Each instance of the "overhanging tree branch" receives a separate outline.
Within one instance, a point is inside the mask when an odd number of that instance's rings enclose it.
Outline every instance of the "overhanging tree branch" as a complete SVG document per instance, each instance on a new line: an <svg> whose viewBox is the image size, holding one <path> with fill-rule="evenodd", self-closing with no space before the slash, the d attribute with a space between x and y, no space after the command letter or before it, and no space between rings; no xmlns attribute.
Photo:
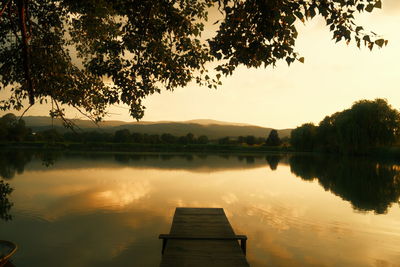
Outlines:
<svg viewBox="0 0 400 267"><path fill-rule="evenodd" d="M211 87L219 85L221 75L230 75L240 64L249 67L273 66L281 59L290 64L296 61L305 62L295 51L295 42L298 36L296 21L304 22L318 15L324 18L336 41L355 42L359 48L363 43L370 49L386 45L387 41L367 32L355 23L355 12L371 11L376 8L381 8L382 0L356 0L352 1L334 0L266 0L190 0L170 1L149 0L137 1L124 0L116 1L62 1L0 0L5 5L1 5L0 42L8 46L0 46L0 63L1 69L0 86L15 93L16 97L3 101L6 109L22 109L29 98L29 106L48 97L55 97L61 103L76 107L83 111L89 111L97 122L106 115L106 107L120 102L129 106L131 115L136 119L142 118L144 110L143 99L152 94L185 86L192 81ZM224 13L215 35L205 42L201 37L208 10L214 6ZM216 80L204 74L206 63L219 59ZM106 76L114 83L110 87L102 80Z"/></svg>
<svg viewBox="0 0 400 267"><path fill-rule="evenodd" d="M11 0L8 0L4 6L1 10L0 13L0 17L1 17L8 6L10 4Z"/></svg>
<svg viewBox="0 0 400 267"><path fill-rule="evenodd" d="M22 48L23 65L25 80L26 85L29 97L29 102L32 106L35 102L34 88L33 81L31 74L31 50L29 44L29 40L27 26L27 20L30 18L27 18L28 0L17 0L17 4L19 19L19 25L21 34Z"/></svg>

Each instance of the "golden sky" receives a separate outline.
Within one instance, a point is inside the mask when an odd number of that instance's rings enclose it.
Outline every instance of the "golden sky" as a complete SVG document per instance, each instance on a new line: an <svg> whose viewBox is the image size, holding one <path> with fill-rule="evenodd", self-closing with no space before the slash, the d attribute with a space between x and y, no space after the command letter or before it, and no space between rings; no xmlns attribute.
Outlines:
<svg viewBox="0 0 400 267"><path fill-rule="evenodd" d="M358 16L358 22L366 28L379 34L390 41L388 46L381 49L375 49L371 52L366 48L359 49L353 44L347 46L343 43L336 44L331 38L331 34L321 18L317 18L304 24L298 23L299 36L296 45L297 50L305 59L305 64L296 63L289 67L282 61L274 68L248 69L240 66L232 76L222 78L223 85L216 90L198 86L193 83L184 88L179 88L172 92L166 91L149 97L143 102L147 108L143 121L158 121L163 120L180 121L200 118L253 124L281 129L295 127L307 122L317 123L326 116L349 107L355 101L362 99L386 98L394 108L400 109L400 73L398 65L400 61L400 0L383 0L383 10L375 9L373 13L366 13ZM132 121L126 107L110 107L110 116L105 119ZM35 106L25 115L48 115L48 108L43 106ZM79 116L71 112L70 117Z"/></svg>

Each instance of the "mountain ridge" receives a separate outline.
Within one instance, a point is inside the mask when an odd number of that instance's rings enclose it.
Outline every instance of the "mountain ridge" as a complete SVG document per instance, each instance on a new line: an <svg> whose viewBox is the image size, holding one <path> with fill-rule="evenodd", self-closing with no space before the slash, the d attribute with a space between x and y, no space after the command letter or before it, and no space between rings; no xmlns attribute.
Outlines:
<svg viewBox="0 0 400 267"><path fill-rule="evenodd" d="M98 126L89 120L75 119L71 119L82 131L98 131L113 132L122 129L127 129L133 132L152 134L158 134L169 133L178 136L186 135L188 133L192 133L197 136L205 135L212 139L220 138L228 136L233 137L252 135L266 138L273 128L265 127L242 123L227 122L209 119L198 119L183 121L150 121L130 122L114 120L104 121L100 122ZM52 121L51 117L47 116L25 116L23 118L27 126L34 131L40 131L54 128L62 132L68 131L68 129L64 128L61 119L57 118ZM292 129L277 129L280 138L289 136Z"/></svg>

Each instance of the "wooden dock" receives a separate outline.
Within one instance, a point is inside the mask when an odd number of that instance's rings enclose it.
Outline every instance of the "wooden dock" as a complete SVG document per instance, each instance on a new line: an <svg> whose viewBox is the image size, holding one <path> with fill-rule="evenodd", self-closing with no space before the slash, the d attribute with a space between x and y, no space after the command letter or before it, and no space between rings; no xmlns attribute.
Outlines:
<svg viewBox="0 0 400 267"><path fill-rule="evenodd" d="M225 266L230 267L249 266L245 256L246 250L246 243L247 237L243 235L236 235L233 230L222 208L176 208L170 232L168 235L162 234L159 238L163 240L161 267L200 266L212 267L216 266L221 267Z"/></svg>

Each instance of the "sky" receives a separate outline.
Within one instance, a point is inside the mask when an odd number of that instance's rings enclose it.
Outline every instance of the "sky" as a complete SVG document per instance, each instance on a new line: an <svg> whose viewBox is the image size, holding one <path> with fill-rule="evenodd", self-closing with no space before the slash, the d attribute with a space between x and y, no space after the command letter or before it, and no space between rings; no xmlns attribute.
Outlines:
<svg viewBox="0 0 400 267"><path fill-rule="evenodd" d="M307 122L319 123L325 116L350 107L354 101L365 99L385 98L395 109L400 109L400 50L400 0L383 0L383 9L361 14L357 18L358 23L368 30L374 31L389 41L388 46L381 49L375 48L372 52L366 48L358 49L354 43L347 46L344 42L335 43L329 30L318 16L305 24L298 23L297 28L299 33L295 48L305 59L305 63L296 62L289 67L283 60L274 67L251 69L240 67L231 76L221 78L223 85L216 90L190 83L187 87L177 89L172 92L168 91L147 97L144 101L146 109L143 121L182 121L196 119L210 119L251 124L279 129L293 128ZM114 106L109 109L110 115L104 120L114 120L133 121L126 106ZM38 105L31 108L25 115L49 115L48 107ZM66 116L76 118L83 118L71 110ZM209 21L213 22L215 15L211 12ZM211 34L210 29L204 35Z"/></svg>

